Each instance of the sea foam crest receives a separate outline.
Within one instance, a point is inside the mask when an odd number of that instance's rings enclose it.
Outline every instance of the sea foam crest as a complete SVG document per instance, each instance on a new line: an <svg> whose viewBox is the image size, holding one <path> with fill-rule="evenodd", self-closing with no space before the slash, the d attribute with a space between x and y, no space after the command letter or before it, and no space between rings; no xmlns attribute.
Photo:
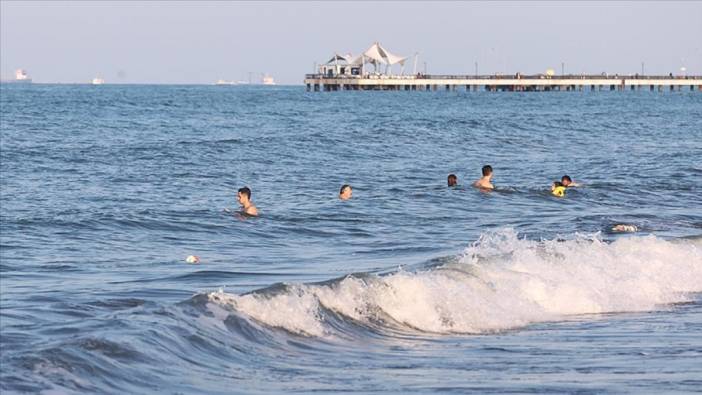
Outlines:
<svg viewBox="0 0 702 395"><path fill-rule="evenodd" d="M531 323L565 319L572 315L653 310L667 304L688 301L692 293L702 291L702 247L698 241L667 241L654 236L622 238L610 243L602 241L597 235L579 236L563 241L533 241L519 238L511 229L483 235L456 262L414 273L401 271L383 276L349 277L326 284L295 284L275 293L261 291L243 295L234 295L218 292L209 294L210 301L231 306L237 311L261 323L305 335L319 336L332 335L334 331L325 322L324 310L330 310L362 324L384 325L435 333L483 333L524 326Z"/></svg>

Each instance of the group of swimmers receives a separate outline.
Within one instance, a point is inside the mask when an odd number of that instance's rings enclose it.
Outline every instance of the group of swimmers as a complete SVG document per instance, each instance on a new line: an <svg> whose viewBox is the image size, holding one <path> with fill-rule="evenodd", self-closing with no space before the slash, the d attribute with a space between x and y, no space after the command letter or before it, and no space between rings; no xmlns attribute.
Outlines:
<svg viewBox="0 0 702 395"><path fill-rule="evenodd" d="M491 181L493 174L493 168L489 165L482 166L482 177L474 182L472 185L477 188L485 190L493 190L495 188ZM561 197L565 197L566 188L579 186L573 182L570 176L564 174L560 181L553 181L551 188L551 192L554 196ZM450 188L458 185L458 177L454 174L449 174L447 181Z"/></svg>
<svg viewBox="0 0 702 395"><path fill-rule="evenodd" d="M250 216L258 216L258 210L251 200L251 190L247 187L243 187L238 190L237 196L238 201L241 206L241 213ZM493 168L489 165L482 166L482 177L474 182L472 185L477 188L483 190L494 190L495 188L491 181L493 176ZM560 197L564 197L566 192L566 188L577 186L568 175L564 175L560 181L554 181L551 187L551 193L555 196ZM343 184L340 189L338 198L341 200L349 200L352 196L352 187L348 184ZM454 174L449 174L447 181L449 187L454 187L458 185L458 177Z"/></svg>

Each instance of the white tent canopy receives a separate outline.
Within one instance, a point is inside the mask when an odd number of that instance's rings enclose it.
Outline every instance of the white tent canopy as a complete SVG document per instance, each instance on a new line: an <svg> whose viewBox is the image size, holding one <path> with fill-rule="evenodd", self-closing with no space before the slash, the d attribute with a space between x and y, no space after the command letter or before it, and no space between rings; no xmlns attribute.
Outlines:
<svg viewBox="0 0 702 395"><path fill-rule="evenodd" d="M388 73L393 65L398 64L400 65L403 73L405 63L408 58L391 53L377 42L374 42L366 51L355 57L352 54L342 55L335 53L324 65L333 65L337 67L344 65L351 66L361 66L361 72L363 75L363 64L372 64L377 71L379 65L385 65L385 72Z"/></svg>
<svg viewBox="0 0 702 395"><path fill-rule="evenodd" d="M364 56L370 59L369 63L377 63L391 65L398 64L403 65L407 58L408 57L402 57L391 53L380 45L377 41L363 53Z"/></svg>
<svg viewBox="0 0 702 395"><path fill-rule="evenodd" d="M364 55L362 54L355 57L349 57L348 61L349 65L362 65L364 62Z"/></svg>

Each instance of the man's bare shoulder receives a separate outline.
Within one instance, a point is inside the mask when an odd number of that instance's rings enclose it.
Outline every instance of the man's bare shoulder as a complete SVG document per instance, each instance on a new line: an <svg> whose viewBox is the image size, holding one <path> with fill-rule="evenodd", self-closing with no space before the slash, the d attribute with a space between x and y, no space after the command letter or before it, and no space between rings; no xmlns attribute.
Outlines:
<svg viewBox="0 0 702 395"><path fill-rule="evenodd" d="M253 205L250 206L244 210L244 213L250 216L258 216L258 212L257 208Z"/></svg>

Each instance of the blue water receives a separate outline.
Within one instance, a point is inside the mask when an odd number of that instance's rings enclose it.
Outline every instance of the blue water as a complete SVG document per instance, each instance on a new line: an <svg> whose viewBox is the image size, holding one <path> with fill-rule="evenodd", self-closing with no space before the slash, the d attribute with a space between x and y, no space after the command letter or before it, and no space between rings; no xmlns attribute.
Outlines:
<svg viewBox="0 0 702 395"><path fill-rule="evenodd" d="M691 392L702 387L702 96L699 92L562 92L540 93L441 92L360 92L306 93L302 87L276 87L1 85L0 388L4 393L204 393L355 392L434 393ZM237 210L236 189L248 185L262 216L248 219L223 210ZM488 162L495 170L496 192L480 192L469 186ZM561 199L549 195L549 184L567 173L580 185ZM352 184L354 197L345 203L336 198L341 184ZM456 173L461 187L446 188L447 174ZM613 232L616 224L634 225L637 232ZM187 264L187 255L199 255L201 264Z"/></svg>

